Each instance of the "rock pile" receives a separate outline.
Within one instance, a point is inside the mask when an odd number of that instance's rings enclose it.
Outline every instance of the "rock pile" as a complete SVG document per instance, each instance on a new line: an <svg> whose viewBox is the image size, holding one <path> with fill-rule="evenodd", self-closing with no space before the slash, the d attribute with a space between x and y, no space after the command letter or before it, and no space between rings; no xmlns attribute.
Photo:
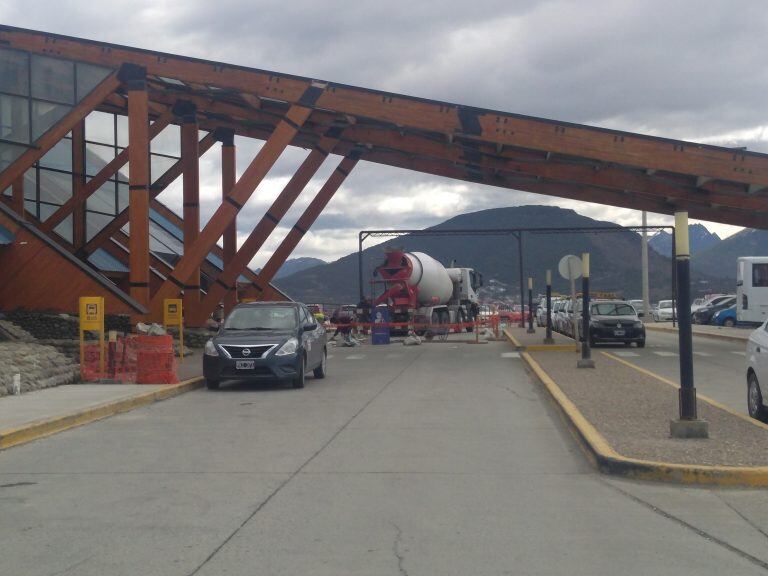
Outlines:
<svg viewBox="0 0 768 576"><path fill-rule="evenodd" d="M79 340L79 321L77 316L47 312L31 311L19 309L5 313L6 319L30 333L38 340ZM119 315L106 315L105 320L105 331L116 330L120 332L131 332L130 317Z"/></svg>
<svg viewBox="0 0 768 576"><path fill-rule="evenodd" d="M4 367L0 373L0 397L8 394L12 386L14 374L21 373L21 393L75 382L79 380L79 366L72 359L57 351L54 347L32 342L24 342L6 341L0 343L0 366Z"/></svg>

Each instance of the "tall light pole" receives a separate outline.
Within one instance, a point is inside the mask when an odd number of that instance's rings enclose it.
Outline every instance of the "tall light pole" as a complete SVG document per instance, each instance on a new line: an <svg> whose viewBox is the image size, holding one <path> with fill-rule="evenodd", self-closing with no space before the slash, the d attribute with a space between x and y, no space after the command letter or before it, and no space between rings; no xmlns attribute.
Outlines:
<svg viewBox="0 0 768 576"><path fill-rule="evenodd" d="M646 211L642 211L642 239L641 243L642 249L642 294L644 321L648 321L650 314L649 287L648 253L647 222L647 215Z"/></svg>

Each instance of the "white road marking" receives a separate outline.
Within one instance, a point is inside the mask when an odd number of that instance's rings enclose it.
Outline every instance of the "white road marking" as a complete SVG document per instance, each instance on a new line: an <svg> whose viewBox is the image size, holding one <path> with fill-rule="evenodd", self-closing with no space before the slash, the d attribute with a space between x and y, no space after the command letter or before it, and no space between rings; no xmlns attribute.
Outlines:
<svg viewBox="0 0 768 576"><path fill-rule="evenodd" d="M329 354L328 356L327 354L327 359L331 359L335 356L331 354Z"/></svg>
<svg viewBox="0 0 768 576"><path fill-rule="evenodd" d="M694 351L693 354L696 355L703 357L711 357L712 355L712 354L704 352L698 352Z"/></svg>
<svg viewBox="0 0 768 576"><path fill-rule="evenodd" d="M731 351L732 354L740 355L742 356L746 356L746 351Z"/></svg>
<svg viewBox="0 0 768 576"><path fill-rule="evenodd" d="M517 352L504 352L506 353L501 353L501 357L504 358L520 358L520 354Z"/></svg>
<svg viewBox="0 0 768 576"><path fill-rule="evenodd" d="M360 360L365 358L365 355L350 355L345 357L348 360Z"/></svg>
<svg viewBox="0 0 768 576"><path fill-rule="evenodd" d="M678 353L666 351L654 351L654 354L664 357L674 357L678 356Z"/></svg>
<svg viewBox="0 0 768 576"><path fill-rule="evenodd" d="M641 355L637 353L630 351L616 351L613 353L617 356L622 357L638 357Z"/></svg>

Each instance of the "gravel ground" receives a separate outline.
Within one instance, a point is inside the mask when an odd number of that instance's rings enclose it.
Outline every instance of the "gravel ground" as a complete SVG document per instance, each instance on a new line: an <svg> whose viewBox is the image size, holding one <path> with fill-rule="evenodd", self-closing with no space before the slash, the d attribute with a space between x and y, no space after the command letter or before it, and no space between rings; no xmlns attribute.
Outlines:
<svg viewBox="0 0 768 576"><path fill-rule="evenodd" d="M678 415L678 390L593 350L596 369L576 369L577 355L566 352L531 352L534 358L619 454L627 457L687 464L742 466L768 466L768 430L762 428L700 400L698 404L699 418L709 421L710 439L674 439L669 437L669 421Z"/></svg>

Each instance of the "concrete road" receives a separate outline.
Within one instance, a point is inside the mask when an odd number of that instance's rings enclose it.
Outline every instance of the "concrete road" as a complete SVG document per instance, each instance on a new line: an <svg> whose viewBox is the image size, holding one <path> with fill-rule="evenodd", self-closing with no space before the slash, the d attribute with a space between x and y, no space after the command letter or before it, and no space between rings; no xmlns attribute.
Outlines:
<svg viewBox="0 0 768 576"><path fill-rule="evenodd" d="M304 390L234 384L216 392L202 390L0 453L0 573L17 575L91 575L330 575L675 574L764 574L768 566L768 499L765 491L688 489L611 480L592 471L560 420L506 343L475 345L450 343L333 350L326 380L310 380Z"/></svg>
<svg viewBox="0 0 768 576"><path fill-rule="evenodd" d="M746 393L746 342L741 342L700 337L694 337L694 382L698 392L708 396L741 413L747 414ZM678 335L674 333L666 333L648 330L646 347L642 349L608 345L598 345L595 350L609 352L671 380L679 384L679 360ZM599 352L595 357L599 360Z"/></svg>

